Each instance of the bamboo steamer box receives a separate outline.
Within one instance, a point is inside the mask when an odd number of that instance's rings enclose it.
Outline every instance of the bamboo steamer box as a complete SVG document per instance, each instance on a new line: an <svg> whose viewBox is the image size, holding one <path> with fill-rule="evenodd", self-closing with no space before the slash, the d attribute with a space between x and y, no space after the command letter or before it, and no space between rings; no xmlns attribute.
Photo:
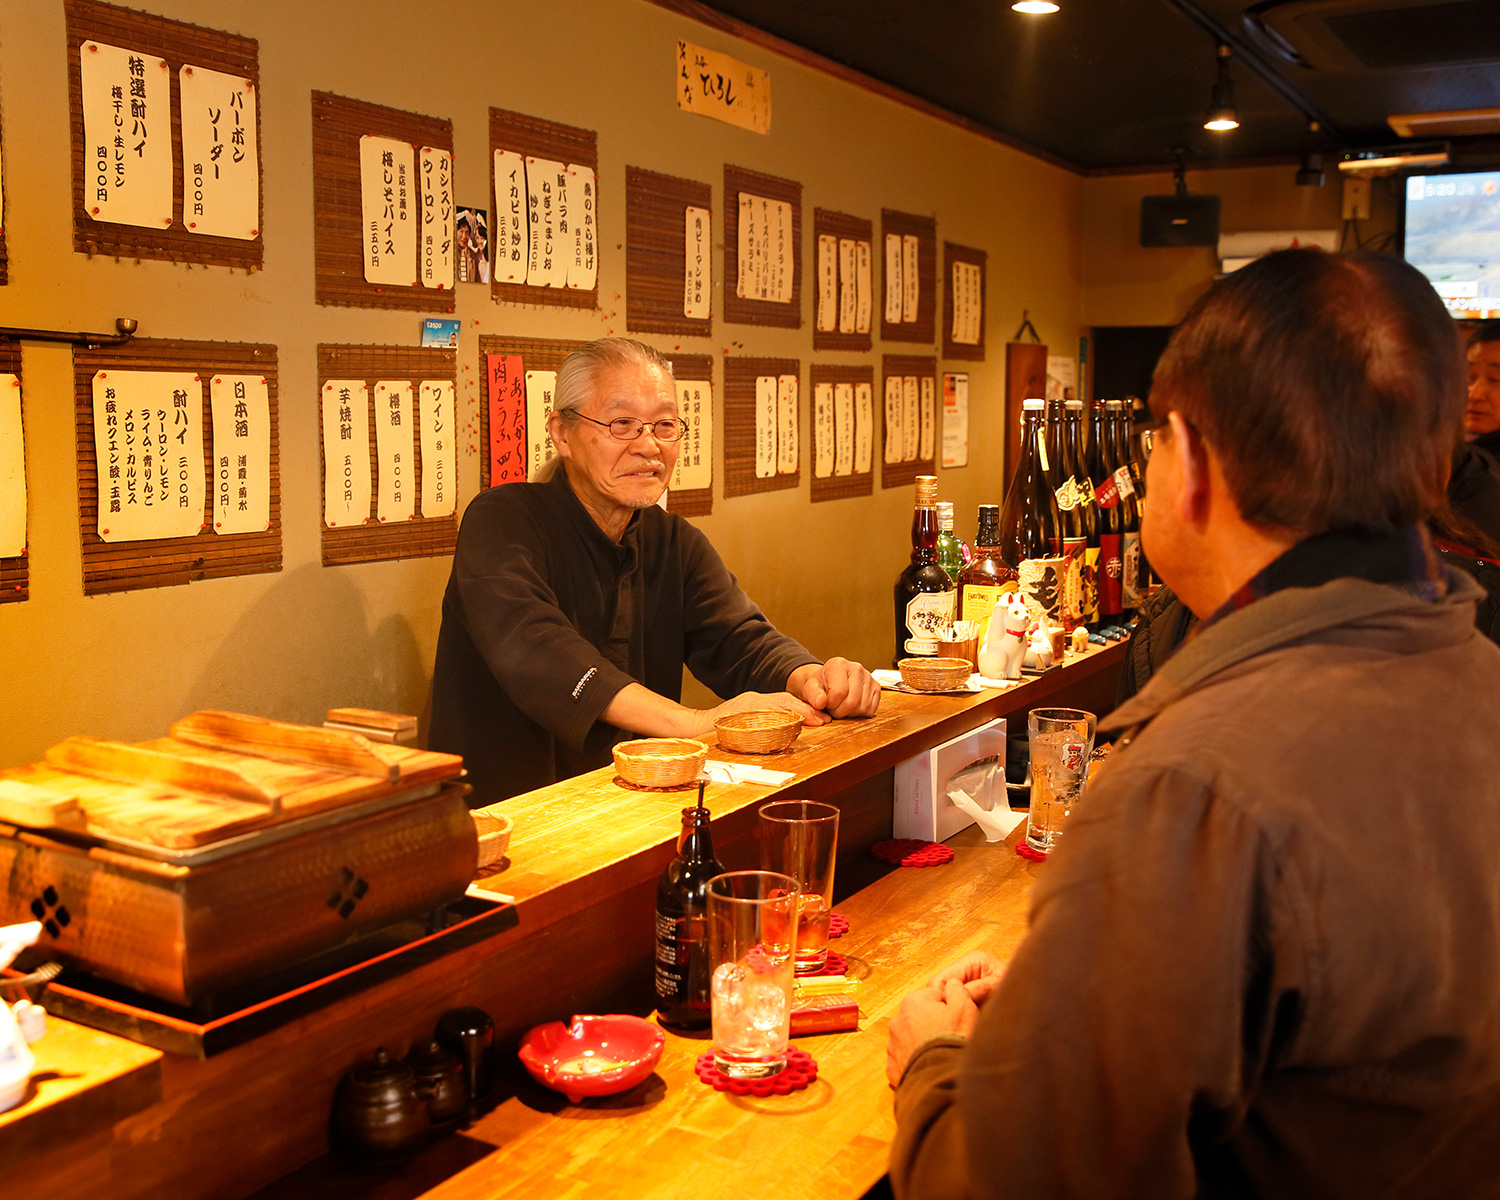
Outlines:
<svg viewBox="0 0 1500 1200"><path fill-rule="evenodd" d="M947 797L949 783L956 774L982 759L998 757L1002 773L1006 752L1006 722L1002 717L898 764L895 771L895 796L893 818L893 836L928 841L942 841L974 823L974 819L952 804Z"/></svg>

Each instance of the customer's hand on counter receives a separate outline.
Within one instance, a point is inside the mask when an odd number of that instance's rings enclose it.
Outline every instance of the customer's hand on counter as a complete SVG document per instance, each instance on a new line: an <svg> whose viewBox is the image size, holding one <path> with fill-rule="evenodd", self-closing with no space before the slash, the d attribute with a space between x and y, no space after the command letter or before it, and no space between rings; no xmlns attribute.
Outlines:
<svg viewBox="0 0 1500 1200"><path fill-rule="evenodd" d="M945 977L938 987L926 986L908 995L902 1002L898 1013L890 1024L886 1060L887 1079L893 1088L898 1086L914 1053L927 1042L945 1036L968 1037L978 1017L978 1009L962 981Z"/></svg>
<svg viewBox="0 0 1500 1200"><path fill-rule="evenodd" d="M928 982L928 987L940 990L946 980L953 979L963 985L971 1000L977 1005L981 1005L998 986L1003 977L1006 964L995 956L985 951L973 951L936 974Z"/></svg>
<svg viewBox="0 0 1500 1200"><path fill-rule="evenodd" d="M788 692L803 699L811 708L827 713L830 718L861 717L874 716L878 709L880 698L880 687L865 667L860 664L835 656L822 664L808 664L793 671L788 681Z"/></svg>
<svg viewBox="0 0 1500 1200"><path fill-rule="evenodd" d="M785 709L798 714L806 726L818 726L826 723L832 718L788 691L775 693L744 692L703 712L707 727L703 732L712 732L716 720L734 712L746 710Z"/></svg>

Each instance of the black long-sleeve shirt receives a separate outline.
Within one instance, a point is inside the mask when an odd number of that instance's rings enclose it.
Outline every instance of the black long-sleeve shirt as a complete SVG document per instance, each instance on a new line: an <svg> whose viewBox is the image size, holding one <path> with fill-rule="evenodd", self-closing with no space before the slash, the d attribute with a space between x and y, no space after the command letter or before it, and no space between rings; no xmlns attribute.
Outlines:
<svg viewBox="0 0 1500 1200"><path fill-rule="evenodd" d="M719 695L784 690L792 670L819 659L775 629L740 588L701 531L654 505L635 514L618 544L605 535L581 505L561 470L546 484L509 484L481 492L464 515L446 595L435 661L430 747L464 756L475 791L471 803L486 804L606 765L622 732L599 718L616 694L633 680L674 701L680 698L683 666Z"/></svg>

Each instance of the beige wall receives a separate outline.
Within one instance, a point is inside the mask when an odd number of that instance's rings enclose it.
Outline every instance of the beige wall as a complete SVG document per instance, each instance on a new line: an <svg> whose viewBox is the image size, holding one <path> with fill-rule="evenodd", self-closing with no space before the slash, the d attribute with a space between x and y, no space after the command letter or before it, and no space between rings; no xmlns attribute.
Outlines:
<svg viewBox="0 0 1500 1200"><path fill-rule="evenodd" d="M973 366L970 466L942 474L940 487L971 531L977 503L998 499L1002 348L1026 310L1054 348L1077 345L1082 272L1075 248L1082 179L679 17L643 0L563 0L543 7L514 0L460 0L437 8L392 1L148 0L149 11L258 38L261 52L266 269L254 274L82 256L71 249L69 130L62 0L6 0L0 64L11 285L0 289L0 325L108 329L117 315L137 317L143 336L269 342L280 348L283 572L91 598L82 597L69 352L34 343L24 348L31 599L0 606L1 765L29 760L73 732L132 740L157 735L179 714L210 705L310 722L335 703L424 711L448 562L435 559L335 568L321 567L315 351L318 342L412 343L420 316L321 307L313 303L310 90L319 89L453 119L459 199L488 194L487 109L492 104L596 129L600 138L602 312L580 313L493 304L484 288L460 287L460 404L473 412L479 334L585 338L623 330L624 166L634 164L712 183L718 231L724 162L791 177L804 184L804 270L808 272L812 207L833 207L878 220L882 206L936 215L939 236L989 251L989 362ZM909 488L812 506L805 470L799 491L717 502L704 528L771 617L818 652L886 662L892 651L890 588L907 555ZM775 122L767 138L676 111L670 79L677 36L734 53L771 71ZM712 339L652 339L669 349L787 355L811 362L811 330L767 331L716 322ZM439 13L443 46L428 67L415 60L424 12ZM461 494L478 490L478 457L461 460ZM819 361L879 364L880 344L871 355L818 355Z"/></svg>
<svg viewBox="0 0 1500 1200"><path fill-rule="evenodd" d="M460 407L474 417L479 334L586 338L623 330L624 166L631 164L710 182L719 226L725 162L796 179L804 185L804 279L810 278L811 208L822 205L877 220L883 206L936 216L939 237L988 250L987 363L952 366L971 371L970 459L967 468L940 472L940 495L956 502L961 535L972 536L975 505L1000 500L1004 346L1026 311L1053 352L1074 353L1087 325L1172 323L1213 276L1209 250L1142 250L1135 244L1139 195L1170 190L1169 175L1084 179L639 0L458 0L440 9L446 46L424 67L412 55L429 37L418 21L425 8L402 0L260 0L149 0L150 11L260 40L266 267L256 274L82 256L71 249L69 129L61 0L6 0L0 64L10 285L0 289L0 325L108 329L117 315L137 317L143 336L269 342L280 348L283 572L91 598L82 597L69 352L33 343L24 352L32 598L0 607L0 765L30 760L73 732L132 740L157 735L178 715L209 705L310 722L335 703L424 712L448 561L439 559L322 568L315 348L319 342L408 344L416 340L419 315L321 307L313 303L310 95L315 88L453 120L459 200L488 195L487 106L502 106L598 130L600 154L602 311L590 313L495 305L482 287L461 287ZM881 490L868 499L809 503L805 422L801 489L724 501L700 524L773 619L816 651L886 664L893 648L890 588L908 553L909 489ZM676 37L733 53L772 72L773 131L765 138L675 110L670 79ZM1293 189L1289 167L1190 173L1192 190L1221 192L1226 230L1336 224L1338 188ZM812 362L809 300L800 331L773 331L716 322L712 339L649 339L669 350L794 356ZM461 497L478 490L478 456L460 459ZM818 362L879 364L880 341L871 355L819 354ZM721 259L715 258L715 313L722 312Z"/></svg>

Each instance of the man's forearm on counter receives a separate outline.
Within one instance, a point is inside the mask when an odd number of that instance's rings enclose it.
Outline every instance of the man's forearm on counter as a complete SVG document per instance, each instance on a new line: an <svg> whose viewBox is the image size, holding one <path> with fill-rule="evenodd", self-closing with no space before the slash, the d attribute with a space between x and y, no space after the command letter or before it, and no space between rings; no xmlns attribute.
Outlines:
<svg viewBox="0 0 1500 1200"><path fill-rule="evenodd" d="M620 729L650 737L694 737L711 732L712 722L704 711L690 708L656 693L637 682L631 682L619 691L601 713L601 720Z"/></svg>

